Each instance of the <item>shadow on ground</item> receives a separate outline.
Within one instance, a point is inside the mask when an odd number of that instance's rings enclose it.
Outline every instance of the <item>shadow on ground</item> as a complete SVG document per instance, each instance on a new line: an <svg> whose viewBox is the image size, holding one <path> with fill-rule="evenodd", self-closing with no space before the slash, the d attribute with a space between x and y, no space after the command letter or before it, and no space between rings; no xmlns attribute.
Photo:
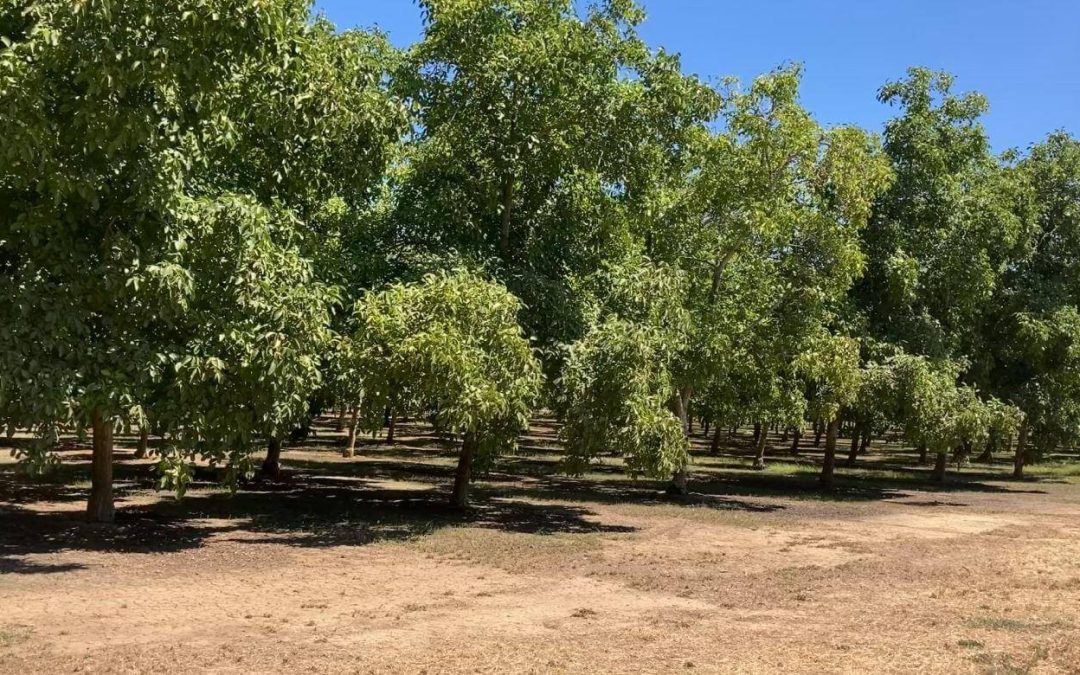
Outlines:
<svg viewBox="0 0 1080 675"><path fill-rule="evenodd" d="M818 459L809 448L797 458L776 460L789 464L782 473L748 471L745 438L727 445L718 457L696 452L690 495L675 500L666 494L666 482L628 479L620 467L609 463L592 468L585 478L562 475L557 457L539 443L553 441L553 434L532 433L527 451L504 459L474 487L473 507L462 512L447 505L456 452L420 429L405 428L401 441L393 445L367 440L355 461L340 459L340 440L325 432L285 456L282 481L245 483L235 495L218 487L214 470L199 468L192 490L181 502L167 497L150 503L140 498L155 486L153 463L132 461L130 450L119 450L116 468L117 525L97 528L84 524L74 504L86 501L89 452L73 444L61 452L65 463L51 481L34 481L10 471L0 472L0 574L48 574L78 570L81 564L49 564L24 560L25 556L66 551L165 553L199 548L213 538L229 538L241 543L271 543L302 547L355 546L414 538L448 527L468 526L528 534L628 533L635 528L602 522L588 504L680 505L759 513L777 512L788 508L776 498L840 501L890 500L923 494L926 498L904 502L916 506L964 506L963 500L947 497L951 492L1042 493L1030 482L1004 483L1002 473L970 471L952 475L944 486L929 483L929 469L912 466L909 457L899 456L840 471L834 490L822 490L818 482ZM29 505L46 502L68 505L64 510L36 510Z"/></svg>

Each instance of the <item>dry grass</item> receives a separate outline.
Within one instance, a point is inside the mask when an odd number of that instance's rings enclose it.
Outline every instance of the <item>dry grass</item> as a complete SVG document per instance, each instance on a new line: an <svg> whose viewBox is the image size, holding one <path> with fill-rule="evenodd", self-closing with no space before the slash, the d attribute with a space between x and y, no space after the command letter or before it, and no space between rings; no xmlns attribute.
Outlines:
<svg viewBox="0 0 1080 675"><path fill-rule="evenodd" d="M153 491L147 462L122 462L118 527L104 530L79 525L85 467L74 450L64 474L50 483L34 483L0 470L0 673L121 672L538 672L1080 673L1080 491L1068 466L1046 468L1029 482L1004 481L1008 466L966 468L945 488L930 486L911 456L876 455L843 473L837 492L821 493L814 480L814 455L778 458L766 472L751 472L739 445L719 457L700 456L694 468L694 496L684 503L664 499L661 484L622 478L614 459L579 480L557 475L549 427L527 440L541 450L510 458L477 485L475 509L463 514L443 508L454 456L422 435L404 433L397 448L368 445L354 461L339 458L333 433L284 455L288 476L282 483L248 486L233 498L209 483L200 483L181 504Z"/></svg>

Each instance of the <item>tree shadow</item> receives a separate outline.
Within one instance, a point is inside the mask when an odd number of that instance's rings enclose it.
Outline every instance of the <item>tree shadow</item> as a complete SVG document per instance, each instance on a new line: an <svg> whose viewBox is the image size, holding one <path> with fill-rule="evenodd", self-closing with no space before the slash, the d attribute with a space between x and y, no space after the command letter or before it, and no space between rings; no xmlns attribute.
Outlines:
<svg viewBox="0 0 1080 675"><path fill-rule="evenodd" d="M58 573L81 568L79 564L57 565L24 560L25 556L74 551L129 553L170 553L193 549L224 538L239 545L268 543L307 548L354 546L413 539L449 527L477 527L505 532L541 535L634 532L634 527L599 522L593 512L583 507L540 504L478 492L471 509L451 508L447 489L390 489L370 485L369 481L336 482L325 477L294 474L284 481L254 483L232 495L223 491L196 491L181 500L165 499L149 504L125 505L119 502L114 526L95 526L83 523L80 511L36 511L9 501L10 481L0 483L0 516L4 525L0 533L0 572L16 574ZM36 496L55 502L58 492L68 500L86 492L48 484Z"/></svg>

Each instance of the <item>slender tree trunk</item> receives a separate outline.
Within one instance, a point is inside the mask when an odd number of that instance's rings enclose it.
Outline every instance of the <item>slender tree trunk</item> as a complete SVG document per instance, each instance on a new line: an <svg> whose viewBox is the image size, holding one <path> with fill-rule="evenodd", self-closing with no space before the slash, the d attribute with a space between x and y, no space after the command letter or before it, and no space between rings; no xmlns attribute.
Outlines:
<svg viewBox="0 0 1080 675"><path fill-rule="evenodd" d="M276 479L280 476L280 458L282 447L282 440L280 436L274 435L268 441L267 453L261 468L261 472L263 476Z"/></svg>
<svg viewBox="0 0 1080 675"><path fill-rule="evenodd" d="M753 438L754 444L758 443L762 436L764 435L762 423L759 422L754 424Z"/></svg>
<svg viewBox="0 0 1080 675"><path fill-rule="evenodd" d="M673 401L676 414L680 422L684 434L689 438L690 428L690 417L689 412L690 400L692 393L690 389L684 389L677 392ZM686 496L688 492L688 468L684 465L673 473L672 481L668 488L668 493L677 496Z"/></svg>
<svg viewBox="0 0 1080 675"><path fill-rule="evenodd" d="M87 521L94 523L113 523L115 515L115 510L113 498L113 432L112 421L99 409L95 409L92 413L93 445L91 474L92 478L92 485L87 508Z"/></svg>
<svg viewBox="0 0 1080 675"><path fill-rule="evenodd" d="M502 192L500 246L500 252L504 260L508 259L510 250L511 219L514 195L515 185L514 177L508 173L503 179Z"/></svg>
<svg viewBox="0 0 1080 675"><path fill-rule="evenodd" d="M355 448L357 437L359 408L354 408L352 411L346 431L347 431L347 443L346 448L343 452L343 457L351 458L355 456Z"/></svg>
<svg viewBox="0 0 1080 675"><path fill-rule="evenodd" d="M782 431L781 437L780 439L780 443L786 443L789 439L790 432L790 428L785 426Z"/></svg>
<svg viewBox="0 0 1080 675"><path fill-rule="evenodd" d="M1029 430L1027 423L1024 423L1021 427L1016 445L1014 457L1014 464L1013 477L1019 479L1023 477L1026 447L1028 442Z"/></svg>
<svg viewBox="0 0 1080 675"><path fill-rule="evenodd" d="M450 502L452 506L463 509L468 506L468 499L471 476L471 469L475 452L475 442L471 433L467 433L464 438L455 477L455 481Z"/></svg>
<svg viewBox="0 0 1080 675"><path fill-rule="evenodd" d="M945 483L946 475L948 460L948 456L947 452L938 452L936 458L935 465L932 474L932 481L939 483Z"/></svg>
<svg viewBox="0 0 1080 675"><path fill-rule="evenodd" d="M861 430L860 425L856 424L852 433L849 453L847 459L847 466L854 466L857 461L862 433Z"/></svg>
<svg viewBox="0 0 1080 675"><path fill-rule="evenodd" d="M134 454L134 459L145 459L148 455L148 440L149 432L146 427L141 427L139 438L136 450Z"/></svg>
<svg viewBox="0 0 1080 675"><path fill-rule="evenodd" d="M707 420L702 420L703 433L707 438L710 434L711 427L711 423Z"/></svg>
<svg viewBox="0 0 1080 675"><path fill-rule="evenodd" d="M814 426L815 432L814 447L820 447L823 434L825 430L823 424L819 421L815 421Z"/></svg>
<svg viewBox="0 0 1080 675"><path fill-rule="evenodd" d="M754 425L757 432L756 439L756 451L753 468L757 470L763 470L765 467L765 456L767 441L767 435L764 431L761 423Z"/></svg>
<svg viewBox="0 0 1080 675"><path fill-rule="evenodd" d="M345 424L347 412L347 406L341 405L340 407L335 425L336 432L342 432L345 428Z"/></svg>
<svg viewBox="0 0 1080 675"><path fill-rule="evenodd" d="M713 435L710 448L710 453L713 457L719 455L722 428L718 425L715 429Z"/></svg>
<svg viewBox="0 0 1080 675"><path fill-rule="evenodd" d="M928 449L927 444L923 443L918 446L919 456L919 463L924 466L928 464L929 460L928 455Z"/></svg>
<svg viewBox="0 0 1080 675"><path fill-rule="evenodd" d="M16 432L16 428L14 424L9 424L6 428L5 432L5 436L7 440L11 440L14 436Z"/></svg>
<svg viewBox="0 0 1080 675"><path fill-rule="evenodd" d="M798 456L800 450L799 446L802 436L802 427L796 427L793 434L793 439L791 449L791 454L794 456Z"/></svg>
<svg viewBox="0 0 1080 675"><path fill-rule="evenodd" d="M840 423L839 418L834 418L828 422L826 430L826 438L822 470L820 481L824 487L831 489L834 485L837 439Z"/></svg>
<svg viewBox="0 0 1080 675"><path fill-rule="evenodd" d="M389 414L388 429L386 441L385 441L387 445L393 445L395 441L396 424L397 418L397 413L396 409L391 409Z"/></svg>

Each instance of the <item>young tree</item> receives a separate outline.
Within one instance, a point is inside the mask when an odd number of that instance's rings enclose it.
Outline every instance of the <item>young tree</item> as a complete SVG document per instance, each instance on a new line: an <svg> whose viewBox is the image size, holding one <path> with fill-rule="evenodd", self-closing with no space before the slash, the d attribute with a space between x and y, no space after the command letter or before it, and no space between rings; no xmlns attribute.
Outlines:
<svg viewBox="0 0 1080 675"><path fill-rule="evenodd" d="M421 283L394 286L365 296L357 305L353 371L363 380L362 419L370 428L391 405L406 413L432 412L438 429L463 439L451 501L456 507L467 507L469 484L475 469L487 467L498 455L513 449L521 432L528 428L529 416L541 386L540 366L517 321L521 303L501 286L468 271L427 275Z"/></svg>

